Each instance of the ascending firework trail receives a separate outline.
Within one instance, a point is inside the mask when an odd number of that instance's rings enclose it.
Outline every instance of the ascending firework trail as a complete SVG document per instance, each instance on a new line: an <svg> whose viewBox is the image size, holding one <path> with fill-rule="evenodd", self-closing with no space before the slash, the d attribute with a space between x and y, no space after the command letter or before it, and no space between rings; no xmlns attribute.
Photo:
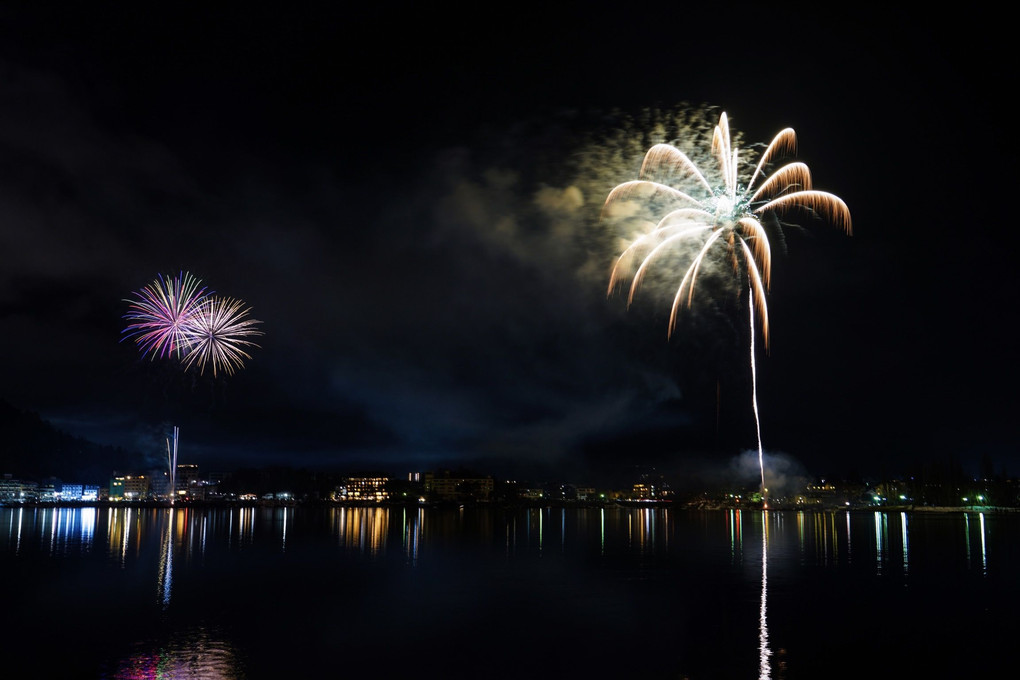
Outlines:
<svg viewBox="0 0 1020 680"><path fill-rule="evenodd" d="M767 147L745 183L739 174L742 168L737 148L732 142L726 113L722 113L713 133L710 148L711 171L703 172L688 154L669 144L655 144L646 154L637 180L621 183L610 192L603 208L603 216L611 215L617 203L641 200L652 210L665 212L651 229L633 239L614 264L609 281L610 295L635 265L628 295L628 306L653 262L667 252L691 255L673 299L667 337L675 331L681 305L691 306L699 273L716 252L736 275L739 290L746 278L750 313L750 361L752 376L752 402L756 426L762 497L767 508L763 455L758 414L754 338L755 306L766 350L769 336L768 315L765 297L771 274L771 248L762 220L768 217L776 219L798 208L823 215L851 234L851 221L848 206L836 195L812 189L809 168L801 162L786 163L767 176L767 168L783 155L795 151L796 137L792 128L783 129Z"/></svg>

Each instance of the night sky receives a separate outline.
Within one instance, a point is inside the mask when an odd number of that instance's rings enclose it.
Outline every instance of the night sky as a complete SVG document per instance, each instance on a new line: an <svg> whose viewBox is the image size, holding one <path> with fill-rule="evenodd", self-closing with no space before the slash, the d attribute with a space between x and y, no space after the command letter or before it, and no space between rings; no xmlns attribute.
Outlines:
<svg viewBox="0 0 1020 680"><path fill-rule="evenodd" d="M5 2L0 19L0 397L75 434L161 461L167 424L181 426L181 461L216 467L281 465L402 472L465 464L490 473L595 479L643 466L692 475L746 467L755 445L744 299L705 293L672 339L666 337L669 300L607 298L608 274L623 241L598 216L609 189L636 176L652 123L683 113L713 125L722 110L747 142L763 142L792 126L817 188L839 195L851 209L854 233L849 237L824 220L800 219L773 242L770 349L756 355L762 441L776 470L823 475L904 471L926 461L959 459L976 474L983 458L1012 475L1020 474L1015 324L1018 236L1012 225L1015 152L1011 41L999 16L851 12L840 15L741 8L672 9L683 4L549 7L485 4L454 11L389 4L294 3L185 11L166 3L92 6ZM131 341L120 342L127 297L157 276L187 270L216 292L245 299L265 334L242 372L215 379L142 358Z"/></svg>

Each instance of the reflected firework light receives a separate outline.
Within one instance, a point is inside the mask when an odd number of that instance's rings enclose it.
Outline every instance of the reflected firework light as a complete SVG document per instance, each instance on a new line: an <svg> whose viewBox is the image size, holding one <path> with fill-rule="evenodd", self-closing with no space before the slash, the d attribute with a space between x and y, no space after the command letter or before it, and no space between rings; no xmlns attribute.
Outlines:
<svg viewBox="0 0 1020 680"><path fill-rule="evenodd" d="M727 115L723 111L713 131L709 150L699 152L710 161L705 170L686 153L670 144L656 143L646 152L637 180L624 182L611 190L603 206L603 218L631 218L643 211L663 215L654 222L637 222L647 226L645 232L633 238L617 259L610 273L608 295L612 295L628 275L631 279L628 295L628 307L633 303L636 292L656 262L668 261L665 255L678 255L686 261L683 275L673 297L666 338L675 332L681 307L692 307L698 277L710 268L715 274L728 270L740 291L746 282L748 292L752 402L757 434L762 496L767 507L762 445L758 412L754 354L755 316L760 320L762 337L767 350L769 331L766 295L771 275L771 247L762 219L773 218L781 225L779 218L797 209L824 216L851 234L850 210L838 196L813 189L809 168L801 162L790 162L767 174L771 165L796 149L796 137L793 128L782 129L765 149L755 167L741 165L740 151L730 132ZM711 260L718 253L717 263Z"/></svg>

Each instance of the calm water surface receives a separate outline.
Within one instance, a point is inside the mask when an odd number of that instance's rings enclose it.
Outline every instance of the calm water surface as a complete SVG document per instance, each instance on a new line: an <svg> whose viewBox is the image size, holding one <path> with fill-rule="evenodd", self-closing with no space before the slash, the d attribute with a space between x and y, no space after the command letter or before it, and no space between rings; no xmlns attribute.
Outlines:
<svg viewBox="0 0 1020 680"><path fill-rule="evenodd" d="M831 678L1000 677L1020 633L1020 516L1010 514L863 512L810 513L609 508L595 509L254 508L212 509L0 508L0 557L5 629L0 635L4 677L127 678L329 678L370 673L377 677L478 678L653 677L698 680L716 678Z"/></svg>

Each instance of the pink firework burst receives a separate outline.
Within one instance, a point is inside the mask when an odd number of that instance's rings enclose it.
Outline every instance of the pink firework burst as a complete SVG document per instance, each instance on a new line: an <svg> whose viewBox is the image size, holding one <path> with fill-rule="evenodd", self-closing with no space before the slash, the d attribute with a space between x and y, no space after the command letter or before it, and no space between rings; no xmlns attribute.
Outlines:
<svg viewBox="0 0 1020 680"><path fill-rule="evenodd" d="M129 322L123 333L123 339L133 338L143 356L147 356L152 360L171 357L180 359L184 357L192 342L188 329L189 322L207 296L205 287L201 287L201 280L186 272L181 272L175 277L159 275L151 284L133 293L134 298L125 300L129 305L129 311L124 316Z"/></svg>

